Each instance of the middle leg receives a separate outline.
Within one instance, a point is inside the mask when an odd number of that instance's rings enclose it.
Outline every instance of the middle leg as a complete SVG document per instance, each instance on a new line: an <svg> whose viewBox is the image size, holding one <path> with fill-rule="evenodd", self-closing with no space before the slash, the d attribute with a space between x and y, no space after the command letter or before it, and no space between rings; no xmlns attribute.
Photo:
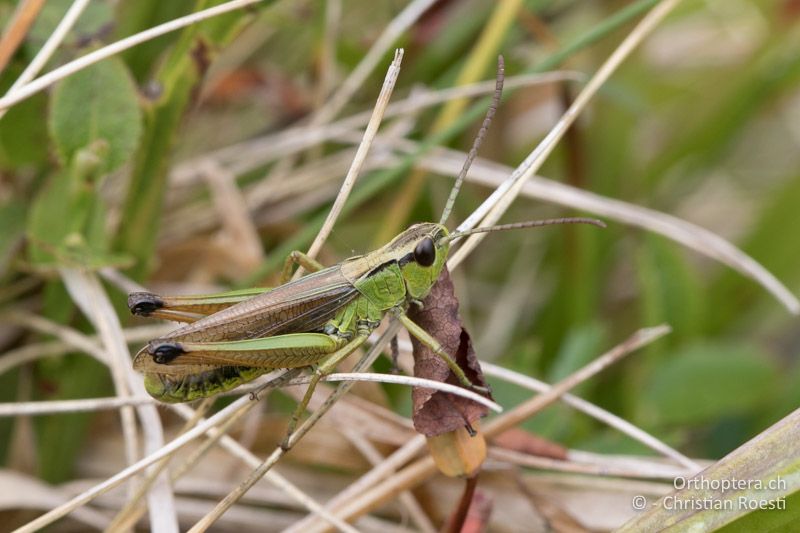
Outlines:
<svg viewBox="0 0 800 533"><path fill-rule="evenodd" d="M407 316L403 311L397 313L398 318L408 331L412 335L429 348L446 363L458 380L467 388L483 394L489 394L491 389L484 387L473 384L467 377L463 370L457 363L450 354L448 354L437 340L431 335Z"/></svg>
<svg viewBox="0 0 800 533"><path fill-rule="evenodd" d="M294 432L300 419L306 410L315 390L315 389L321 378L333 372L337 365L351 354L367 340L369 332L360 330L356 337L341 348L327 357L315 368L303 398L296 408L289 422L286 434L281 444L284 451L288 451L289 445L289 439Z"/></svg>

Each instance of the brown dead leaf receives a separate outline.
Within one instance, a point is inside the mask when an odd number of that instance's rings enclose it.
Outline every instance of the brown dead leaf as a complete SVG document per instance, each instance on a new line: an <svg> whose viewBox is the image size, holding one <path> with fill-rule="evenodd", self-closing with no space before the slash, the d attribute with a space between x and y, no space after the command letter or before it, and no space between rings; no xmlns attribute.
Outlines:
<svg viewBox="0 0 800 533"><path fill-rule="evenodd" d="M449 273L445 267L429 294L423 301L422 309L412 305L407 315L440 342L446 352L453 356L470 381L476 385L487 386L468 334L464 328L458 312L459 304L454 292ZM486 415L488 411L486 407L464 398L425 388L414 388L412 392L413 412L412 416L415 429L426 436L435 436L461 428ZM461 385L445 362L427 347L412 336L415 376L456 385Z"/></svg>

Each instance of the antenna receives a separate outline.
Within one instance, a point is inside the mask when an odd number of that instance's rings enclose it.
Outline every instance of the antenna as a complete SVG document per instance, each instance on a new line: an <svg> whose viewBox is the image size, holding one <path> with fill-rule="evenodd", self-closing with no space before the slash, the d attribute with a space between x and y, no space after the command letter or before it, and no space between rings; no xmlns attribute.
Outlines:
<svg viewBox="0 0 800 533"><path fill-rule="evenodd" d="M561 218L537 220L484 227L480 227L460 232L454 232L443 238L444 242L451 241L466 235L496 231L501 231L561 224L589 224L604 228L607 227L605 223L597 219L582 217L568 217Z"/></svg>
<svg viewBox="0 0 800 533"><path fill-rule="evenodd" d="M472 163L485 136L495 114L502 94L504 79L504 59L502 55L498 55L498 61L495 91L485 117L471 149L457 178L449 196L441 217L440 224L444 225L449 217L463 182Z"/></svg>

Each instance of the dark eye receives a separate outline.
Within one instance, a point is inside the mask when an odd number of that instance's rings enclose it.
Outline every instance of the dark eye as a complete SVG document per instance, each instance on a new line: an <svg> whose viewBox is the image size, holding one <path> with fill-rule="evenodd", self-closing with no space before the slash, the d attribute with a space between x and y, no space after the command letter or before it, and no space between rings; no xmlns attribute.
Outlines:
<svg viewBox="0 0 800 533"><path fill-rule="evenodd" d="M426 238L419 242L414 251L414 259L419 266L428 267L434 263L436 255L434 244L431 238L426 237Z"/></svg>

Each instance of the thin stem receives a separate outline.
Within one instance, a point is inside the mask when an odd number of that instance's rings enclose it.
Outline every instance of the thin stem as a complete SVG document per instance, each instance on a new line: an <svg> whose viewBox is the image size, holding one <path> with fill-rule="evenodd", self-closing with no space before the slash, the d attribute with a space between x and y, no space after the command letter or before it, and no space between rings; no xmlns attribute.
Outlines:
<svg viewBox="0 0 800 533"><path fill-rule="evenodd" d="M399 74L404 50L398 49L395 53L394 59L387 71L382 88L375 105L372 116L366 128L361 142L337 197L323 225L309 249L307 255L313 258L317 255L333 228L355 183L357 177L363 165L381 122ZM302 266L295 272L295 279L302 274Z"/></svg>
<svg viewBox="0 0 800 533"><path fill-rule="evenodd" d="M37 75L51 57L75 23L88 4L90 0L75 0L67 11L62 19L34 58L8 90L5 95L12 94L21 87L25 85ZM5 114L8 109L0 109L0 120Z"/></svg>

